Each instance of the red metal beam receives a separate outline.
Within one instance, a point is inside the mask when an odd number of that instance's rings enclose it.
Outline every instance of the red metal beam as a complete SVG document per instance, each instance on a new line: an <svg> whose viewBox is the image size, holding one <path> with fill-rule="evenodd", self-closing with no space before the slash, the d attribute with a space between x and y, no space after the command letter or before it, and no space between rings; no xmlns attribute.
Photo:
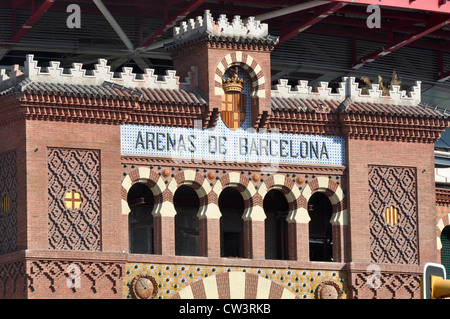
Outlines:
<svg viewBox="0 0 450 319"><path fill-rule="evenodd" d="M386 35L381 33L374 33L370 32L364 33L357 33L358 29L354 28L346 28L339 26L334 26L332 28L328 25L317 24L308 29L305 33L322 35L335 37L339 37L354 38L357 40L365 40L373 42L379 42L382 46L386 41ZM429 37L424 37L420 39L410 43L409 46L428 50L441 51L448 53L450 53L450 41L434 41L427 38ZM399 42L405 38L401 37L394 34L392 42Z"/></svg>
<svg viewBox="0 0 450 319"><path fill-rule="evenodd" d="M176 24L182 20L187 16L193 11L203 4L207 0L197 0L193 1L189 1L189 4L187 5L174 16L169 19L165 24L160 27L155 31L146 39L139 45L139 49L140 48L148 46L156 41L160 37L173 28Z"/></svg>
<svg viewBox="0 0 450 319"><path fill-rule="evenodd" d="M403 10L398 10L397 8L387 7L382 7L382 19L398 19L405 20L413 22L421 22L429 19L430 13L425 11ZM348 5L340 10L340 13L349 14L366 17L370 14L366 12L368 11L366 6L354 6Z"/></svg>
<svg viewBox="0 0 450 319"><path fill-rule="evenodd" d="M444 82L450 79L450 71L444 71L444 55L443 51L438 51L437 57L438 63L438 77L437 82Z"/></svg>
<svg viewBox="0 0 450 319"><path fill-rule="evenodd" d="M444 82L450 79L450 71L444 71L444 52L442 51L437 51L438 72L438 77L437 82Z"/></svg>
<svg viewBox="0 0 450 319"><path fill-rule="evenodd" d="M440 82L444 82L450 79L450 71L446 71L448 72L439 73L439 77L437 81Z"/></svg>
<svg viewBox="0 0 450 319"><path fill-rule="evenodd" d="M409 0L328 0L335 2L345 2L355 4L360 4L385 6L390 7L403 8L415 10L427 11L431 11L445 13L450 13L450 3L446 0L417 0L413 1Z"/></svg>
<svg viewBox="0 0 450 319"><path fill-rule="evenodd" d="M425 27L417 31L410 34L406 37L399 41L394 42L386 47L381 48L359 60L359 62L352 66L352 70L358 69L378 59L415 41L437 30L450 23L450 17L446 17L438 20L438 22L431 23Z"/></svg>
<svg viewBox="0 0 450 319"><path fill-rule="evenodd" d="M281 44L288 40L299 33L300 33L337 11L347 4L344 3L332 3L321 6L315 10L314 14L306 21L296 26L292 29L280 37L279 44Z"/></svg>
<svg viewBox="0 0 450 319"><path fill-rule="evenodd" d="M21 27L13 36L13 38L9 41L12 43L16 43L20 41L25 35L42 16L56 1L57 0L46 0L33 12L31 16Z"/></svg>

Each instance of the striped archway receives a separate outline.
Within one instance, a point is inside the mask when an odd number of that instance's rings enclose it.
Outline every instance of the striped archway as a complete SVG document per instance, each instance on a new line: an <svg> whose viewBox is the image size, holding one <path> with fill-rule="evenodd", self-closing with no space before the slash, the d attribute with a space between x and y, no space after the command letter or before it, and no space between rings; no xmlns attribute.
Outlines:
<svg viewBox="0 0 450 319"><path fill-rule="evenodd" d="M440 246L439 249L439 262L445 267L446 271L446 279L450 278L450 225L446 225L442 230L439 237L438 236Z"/></svg>
<svg viewBox="0 0 450 319"><path fill-rule="evenodd" d="M244 212L243 216L242 216L244 220L264 220L265 216L264 212L262 212L254 205L255 201L255 195L257 192L253 184L248 177L242 174L236 172L232 172L224 175L217 181L212 189L212 196L215 200L215 204L216 204L218 208L218 199L222 190L228 187L233 187L237 189L240 193L244 200Z"/></svg>
<svg viewBox="0 0 450 319"><path fill-rule="evenodd" d="M263 184L259 187L258 194L261 199L260 204L262 208L264 196L271 190L276 189L282 192L285 196L287 200L289 207L289 212L287 218L288 222L293 222L298 216L298 199L300 195L299 189L294 185L295 183L284 175L280 174L275 174L265 179Z"/></svg>
<svg viewBox="0 0 450 319"><path fill-rule="evenodd" d="M136 183L142 183L148 186L152 192L154 196L155 200L153 209L152 214L156 215L160 214L162 210L163 200L163 193L166 188L165 184L161 177L155 172L146 167L138 167L125 176L122 182L121 189L121 208L123 215L128 215L130 211L127 199L128 193L131 187Z"/></svg>
<svg viewBox="0 0 450 319"><path fill-rule="evenodd" d="M195 282L176 293L171 299L296 299L295 294L286 288L270 280L257 275L245 272L226 272L210 276Z"/></svg>
<svg viewBox="0 0 450 319"><path fill-rule="evenodd" d="M165 199L173 202L173 197L176 191L179 187L183 185L187 185L193 188L197 194L199 198L200 204L198 215L198 217L203 217L206 213L208 202L208 195L211 191L211 187L209 183L205 177L194 170L183 170L175 175L170 182L167 187L171 197Z"/></svg>
<svg viewBox="0 0 450 319"><path fill-rule="evenodd" d="M310 219L308 211L308 204L309 200L314 193L320 192L327 196L332 206L332 214L330 221L332 228L333 253L332 254L334 261L342 262L347 260L347 253L346 240L348 224L348 213L345 196L343 191L339 184L330 178L320 176L309 181L303 189L299 201L300 209L306 217L302 222L305 223L309 223ZM309 232L308 228L304 228L304 240L309 240ZM308 256L309 254L309 245L308 247Z"/></svg>
<svg viewBox="0 0 450 319"><path fill-rule="evenodd" d="M222 79L227 69L232 66L239 66L248 72L252 82L252 88L251 97L258 98L265 98L265 79L264 74L261 67L254 58L247 53L241 51L237 51L231 53L227 55L221 60L217 66L214 79L215 79L214 89L215 95L223 95L224 91L222 87Z"/></svg>
<svg viewBox="0 0 450 319"><path fill-rule="evenodd" d="M308 202L311 196L316 192L321 192L325 194L331 202L333 209L333 213L330 221L332 225L339 225L343 226L348 224L348 213L344 193L341 187L335 181L330 178L320 176L310 181L303 189L299 199L300 208L302 212L308 214L307 209ZM309 217L304 221L309 221Z"/></svg>
<svg viewBox="0 0 450 319"><path fill-rule="evenodd" d="M437 221L436 226L436 235L437 247L439 255L439 260L441 257L441 251L443 246L441 238L442 232L444 229L445 228L450 226L450 214L446 214Z"/></svg>

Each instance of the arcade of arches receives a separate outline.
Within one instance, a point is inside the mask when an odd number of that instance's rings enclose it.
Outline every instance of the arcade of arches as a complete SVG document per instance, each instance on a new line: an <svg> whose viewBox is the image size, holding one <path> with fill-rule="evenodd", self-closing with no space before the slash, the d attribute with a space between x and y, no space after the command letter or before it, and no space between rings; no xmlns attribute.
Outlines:
<svg viewBox="0 0 450 319"><path fill-rule="evenodd" d="M186 170L183 175L192 176L191 181L185 180L174 186L164 185L160 182L141 179L134 181L128 189L127 196L129 231L129 252L133 254L164 254L161 247L156 247L159 237L161 242L170 240L171 234L163 229L158 219L172 220L173 237L174 248L165 252L181 256L211 256L207 245L214 246L208 238L213 236L211 228L205 227L205 220L218 220L217 235L218 244L216 255L220 257L270 259L279 260L344 261L343 243L343 217L338 215L347 213L343 208L343 196L339 187L334 186L334 191L326 187L325 183L333 184L329 177L319 177L300 187L296 186L289 188L280 181L285 177L280 174L272 176L272 185L254 188L250 181L246 186L241 183L224 183L219 192L200 181L197 175ZM294 187L302 191L292 191Z"/></svg>

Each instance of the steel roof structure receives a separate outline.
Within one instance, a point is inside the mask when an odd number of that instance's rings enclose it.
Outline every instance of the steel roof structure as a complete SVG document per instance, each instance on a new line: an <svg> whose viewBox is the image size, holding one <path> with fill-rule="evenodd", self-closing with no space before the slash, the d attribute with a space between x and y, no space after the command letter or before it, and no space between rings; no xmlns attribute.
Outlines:
<svg viewBox="0 0 450 319"><path fill-rule="evenodd" d="M252 16L263 23L267 23L271 34L279 37L279 43L271 54L272 84L286 78L294 84L299 80L309 80L311 86L317 86L322 81L338 83L343 76L367 77L373 82L377 82L380 75L387 82L395 71L406 88L411 87L415 81L422 81L422 102L450 110L450 1L444 0L326 0L249 0L227 1L199 0L128 0L2 0L0 4L0 65L7 68L14 64L22 65L26 54L33 54L39 62L58 60L63 67L70 67L74 62L82 63L86 69L95 64L100 58L107 59L113 70L121 71L124 66L133 67L137 72L149 68L155 69L155 73L163 75L167 69L173 69L170 55L163 46L171 41L173 27L203 14L204 10L210 10L214 17L225 13L230 20L237 14L243 19ZM69 26L68 21L79 17L80 28ZM379 7L379 25L373 25L374 17Z"/></svg>

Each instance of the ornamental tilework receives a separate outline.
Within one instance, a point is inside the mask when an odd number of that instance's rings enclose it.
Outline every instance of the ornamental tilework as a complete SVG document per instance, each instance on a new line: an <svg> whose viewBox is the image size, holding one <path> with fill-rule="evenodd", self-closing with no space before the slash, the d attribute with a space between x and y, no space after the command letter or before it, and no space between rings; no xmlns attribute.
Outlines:
<svg viewBox="0 0 450 319"><path fill-rule="evenodd" d="M315 299L315 290L322 282L329 281L335 282L339 286L342 293L342 299L346 299L348 294L347 277L346 272L335 270L317 270L305 269L271 268L245 267L235 266L225 266L182 264L167 264L139 263L127 263L124 281L124 298L133 298L131 291L131 285L132 281L136 276L145 274L151 276L155 279L158 286L158 292L155 299L165 299L172 298L184 288L211 276L234 272L243 273L249 273L269 280L292 293L296 298L303 299Z"/></svg>
<svg viewBox="0 0 450 319"><path fill-rule="evenodd" d="M448 205L436 205L436 223L438 223L440 219L442 219L450 214L450 206Z"/></svg>
<svg viewBox="0 0 450 319"><path fill-rule="evenodd" d="M369 166L369 198L370 220L370 249L372 262L377 263L402 264L418 264L417 206L416 181L416 169L407 167ZM398 222L394 225L390 224L386 212L392 207L396 208L398 215Z"/></svg>
<svg viewBox="0 0 450 319"><path fill-rule="evenodd" d="M8 152L0 155L0 236L0 255L11 253L17 249L17 184L16 171L17 173L16 160L16 152Z"/></svg>
<svg viewBox="0 0 450 319"><path fill-rule="evenodd" d="M78 250L99 251L101 247L100 224L100 153L96 150L65 149L51 148L48 152L48 209L49 213L48 228L48 235L49 249Z"/></svg>
<svg viewBox="0 0 450 319"><path fill-rule="evenodd" d="M304 135L281 133L275 130L270 132L264 131L257 132L251 128L251 106L251 79L248 73L241 69L239 73L239 78L245 80L242 93L245 97L245 119L240 128L233 130L229 129L219 115L215 129L199 129L201 121L192 128L138 125L125 124L121 125L121 151L122 155L157 156L170 157L177 161L181 159L185 161L196 161L203 159L220 163L225 162L245 162L266 164L281 163L300 163L330 165L345 165L345 143L344 138L337 136ZM224 79L230 76L226 73L223 77Z"/></svg>

